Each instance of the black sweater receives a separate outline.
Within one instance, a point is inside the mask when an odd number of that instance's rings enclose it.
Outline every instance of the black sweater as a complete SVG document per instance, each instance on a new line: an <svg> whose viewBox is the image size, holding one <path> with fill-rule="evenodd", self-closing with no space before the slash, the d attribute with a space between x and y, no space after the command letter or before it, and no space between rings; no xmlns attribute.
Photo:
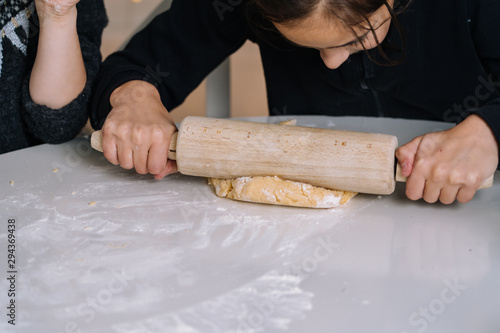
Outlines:
<svg viewBox="0 0 500 333"><path fill-rule="evenodd" d="M498 18L500 11L500 0L415 0L398 18L408 42L406 49L406 60L398 66L382 66L372 62L364 52L354 54L337 69L331 70L325 66L316 50L297 47L278 49L254 37L247 25L243 12L246 0L174 0L170 10L160 15L148 26L134 37L124 51L113 54L103 63L94 97L91 117L93 128L100 128L110 110L109 96L116 87L130 80L137 79L149 81L156 86L167 109L171 110L180 104L193 89L218 65L249 38L259 44L266 80L270 114L309 115L361 115L436 120L451 122L459 122L472 112L479 114L492 128L500 143L500 22ZM398 31L392 23L387 40L401 46ZM388 51L389 57L399 58L399 51ZM377 51L371 50L372 57L378 58Z"/></svg>
<svg viewBox="0 0 500 333"><path fill-rule="evenodd" d="M77 4L78 14L77 24L78 34L87 73L87 83L83 91L77 98L61 109L55 110L33 102L29 93L29 79L37 51L38 41L39 24L33 0L12 0L8 1L0 1L0 22L2 33L0 44L0 154L34 145L42 142L53 143L58 143L72 139L81 131L88 118L88 106L92 83L98 71L101 60L100 48L102 31L107 23L107 18L102 0L83 0Z"/></svg>

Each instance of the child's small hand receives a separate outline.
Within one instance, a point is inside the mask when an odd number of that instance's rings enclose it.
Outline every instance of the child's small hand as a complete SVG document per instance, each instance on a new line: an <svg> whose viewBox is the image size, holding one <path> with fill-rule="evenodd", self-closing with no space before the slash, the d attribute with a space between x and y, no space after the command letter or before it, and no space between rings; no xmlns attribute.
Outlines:
<svg viewBox="0 0 500 333"><path fill-rule="evenodd" d="M76 4L81 0L35 0L38 15L41 20L48 18L62 18L67 16L71 13L76 12Z"/></svg>

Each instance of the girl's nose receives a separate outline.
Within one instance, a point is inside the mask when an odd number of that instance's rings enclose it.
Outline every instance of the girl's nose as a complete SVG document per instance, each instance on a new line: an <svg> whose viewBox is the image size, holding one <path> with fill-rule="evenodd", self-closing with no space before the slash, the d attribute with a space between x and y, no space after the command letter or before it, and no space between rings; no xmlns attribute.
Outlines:
<svg viewBox="0 0 500 333"><path fill-rule="evenodd" d="M332 49L320 50L320 55L323 61L328 68L332 69L336 69L349 58L350 54L350 51L346 48L341 48L337 49Z"/></svg>

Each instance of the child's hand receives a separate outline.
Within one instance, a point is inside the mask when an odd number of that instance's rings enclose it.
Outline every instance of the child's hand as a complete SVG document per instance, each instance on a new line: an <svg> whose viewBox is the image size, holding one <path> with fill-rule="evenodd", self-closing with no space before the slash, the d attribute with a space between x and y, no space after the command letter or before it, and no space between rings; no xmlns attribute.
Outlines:
<svg viewBox="0 0 500 333"><path fill-rule="evenodd" d="M47 18L64 18L72 13L76 12L76 4L81 0L35 0L36 7L38 15L41 21Z"/></svg>
<svg viewBox="0 0 500 333"><path fill-rule="evenodd" d="M463 203L471 200L482 183L494 173L499 161L498 144L489 126L478 115L471 115L460 124L446 131L431 133L421 136L402 146L396 151L396 155L402 168L402 175L408 177L406 187L406 195L413 200L417 200L421 198L430 203L438 201L448 205L456 200Z"/></svg>

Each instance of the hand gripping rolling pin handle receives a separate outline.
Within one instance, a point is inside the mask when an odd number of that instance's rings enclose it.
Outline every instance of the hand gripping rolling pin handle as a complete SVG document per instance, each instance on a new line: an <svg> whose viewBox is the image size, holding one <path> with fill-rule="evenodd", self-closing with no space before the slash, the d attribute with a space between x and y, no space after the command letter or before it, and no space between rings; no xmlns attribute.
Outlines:
<svg viewBox="0 0 500 333"><path fill-rule="evenodd" d="M103 141L102 137L102 133L100 130L92 133L91 138L91 144L92 148L100 152L103 152L102 141ZM169 147L168 154L168 159L172 160L176 160L176 148L177 142L178 132L174 132L172 135Z"/></svg>

